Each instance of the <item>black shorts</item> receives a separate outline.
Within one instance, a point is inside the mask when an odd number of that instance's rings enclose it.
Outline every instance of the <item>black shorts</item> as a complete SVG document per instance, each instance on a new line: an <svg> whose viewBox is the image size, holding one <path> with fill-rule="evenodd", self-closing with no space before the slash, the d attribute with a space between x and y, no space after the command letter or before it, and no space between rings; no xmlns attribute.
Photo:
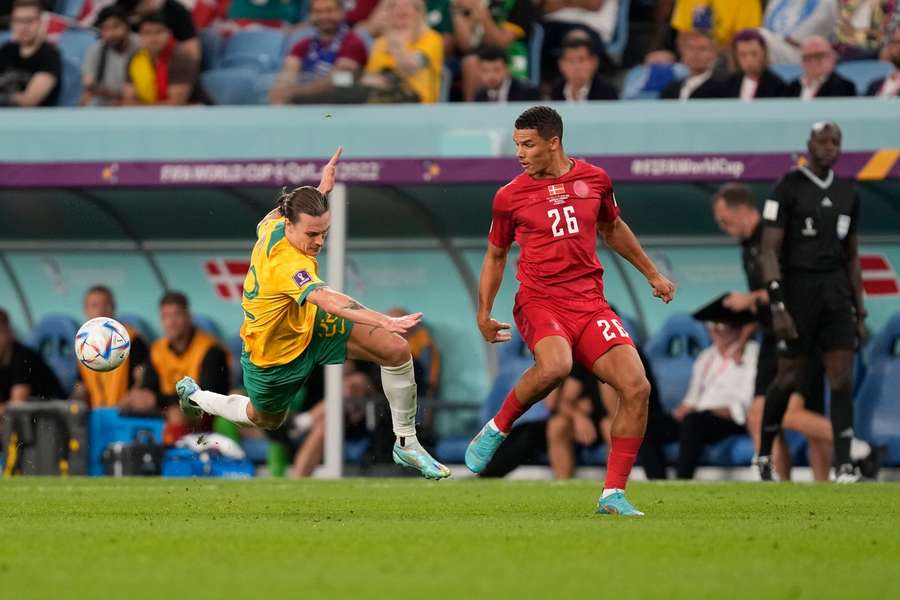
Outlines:
<svg viewBox="0 0 900 600"><path fill-rule="evenodd" d="M857 326L853 295L847 274L843 270L827 273L791 273L785 278L784 291L786 308L794 321L799 337L778 348L780 355L788 357L810 356L815 348L824 352L838 350L857 350Z"/></svg>
<svg viewBox="0 0 900 600"><path fill-rule="evenodd" d="M797 391L805 398L805 408L824 415L824 399L825 379L821 353L815 351L806 362L806 366ZM774 379L777 372L777 340L773 333L765 330L758 358L754 396L765 396L769 385Z"/></svg>

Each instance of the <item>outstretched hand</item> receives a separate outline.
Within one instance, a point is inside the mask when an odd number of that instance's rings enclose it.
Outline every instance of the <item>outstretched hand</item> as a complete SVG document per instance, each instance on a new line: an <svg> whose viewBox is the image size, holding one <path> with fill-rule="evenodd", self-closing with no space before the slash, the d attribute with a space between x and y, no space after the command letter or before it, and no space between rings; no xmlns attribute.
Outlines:
<svg viewBox="0 0 900 600"><path fill-rule="evenodd" d="M511 325L507 323L501 323L492 318L488 318L485 320L478 320L478 327L483 337L487 342L494 343L500 343L510 341L512 338L510 331Z"/></svg>
<svg viewBox="0 0 900 600"><path fill-rule="evenodd" d="M417 326L421 321L423 314L424 313L418 312L398 317L389 317L385 327L388 331L402 335L406 334L411 329Z"/></svg>
<svg viewBox="0 0 900 600"><path fill-rule="evenodd" d="M656 273L656 274L648 278L648 282L652 288L654 297L660 298L665 303L671 302L674 297L676 287L674 283L673 283L660 273Z"/></svg>
<svg viewBox="0 0 900 600"><path fill-rule="evenodd" d="M336 151L328 162L323 168L322 171L320 183L317 189L323 194L328 194L333 188L335 183L336 167L342 153L343 147L339 146Z"/></svg>

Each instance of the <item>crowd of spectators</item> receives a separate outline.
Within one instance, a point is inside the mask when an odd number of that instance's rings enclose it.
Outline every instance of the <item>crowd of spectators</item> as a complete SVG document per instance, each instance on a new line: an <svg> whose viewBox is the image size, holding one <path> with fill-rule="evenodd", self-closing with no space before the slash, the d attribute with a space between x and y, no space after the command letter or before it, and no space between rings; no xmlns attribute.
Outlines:
<svg viewBox="0 0 900 600"><path fill-rule="evenodd" d="M81 105L182 105L215 103L215 94L205 89L203 73L215 68L218 51L242 32L264 30L281 32L277 48L260 48L260 54L276 53L253 68L246 66L258 57L245 55L238 65L256 70L252 86L261 89L260 100L275 104L327 102L400 102L553 100L571 102L618 99L625 71L638 67L649 71L647 91L667 99L800 97L869 95L895 97L900 89L900 2L893 0L520 0L185 0L84 0L76 14L59 15L52 0L9 0L0 4L0 32L9 27L11 35L0 48L0 106L52 106L58 104L67 70L56 40L77 28L95 33L99 40L72 60L81 68ZM882 61L884 65L861 90L835 73L837 64L854 61ZM622 39L628 39L627 48L610 50Z"/></svg>

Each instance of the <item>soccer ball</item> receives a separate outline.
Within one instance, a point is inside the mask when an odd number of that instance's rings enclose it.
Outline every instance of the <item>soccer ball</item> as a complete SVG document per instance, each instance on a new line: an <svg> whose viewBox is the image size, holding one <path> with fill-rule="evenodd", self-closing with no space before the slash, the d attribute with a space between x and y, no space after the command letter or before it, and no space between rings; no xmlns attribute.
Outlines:
<svg viewBox="0 0 900 600"><path fill-rule="evenodd" d="M83 324L75 336L75 352L78 359L85 366L95 371L106 372L117 368L129 355L131 344L129 336L124 326L113 318L99 317L90 320Z"/></svg>

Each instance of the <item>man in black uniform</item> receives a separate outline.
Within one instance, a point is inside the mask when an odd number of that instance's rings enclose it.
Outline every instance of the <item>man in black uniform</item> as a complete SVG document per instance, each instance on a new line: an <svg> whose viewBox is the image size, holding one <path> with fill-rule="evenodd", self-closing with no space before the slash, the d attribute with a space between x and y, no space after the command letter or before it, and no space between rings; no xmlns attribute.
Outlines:
<svg viewBox="0 0 900 600"><path fill-rule="evenodd" d="M757 322L743 329L737 354L743 354L743 344L761 329L762 334L757 369L753 404L747 416L747 427L758 452L760 441L760 431L766 390L775 378L777 368L776 337L773 329L768 297L760 260L763 223L751 189L742 183L729 183L722 186L712 197L712 209L715 221L721 230L740 242L742 249L742 263L750 292L731 292L722 303L735 312L750 310L757 314ZM831 424L824 415L824 371L820 354L817 350L809 359L801 379L799 389L792 393L782 424L783 428L800 432L807 438L809 446L809 458L814 480L827 481L830 470L833 440ZM789 480L791 466L790 455L783 436L777 436L773 456L775 470L781 480ZM877 469L875 451L864 441L853 439L851 456L860 462L861 469L867 474Z"/></svg>
<svg viewBox="0 0 900 600"><path fill-rule="evenodd" d="M831 415L837 483L858 482L859 473L852 463L850 453L853 431L852 387L854 350L864 333L864 307L857 235L860 202L851 182L835 175L831 168L840 153L842 133L834 122L820 122L813 126L808 142L809 164L789 171L776 185L773 198L766 200L763 210L762 265L779 352L777 376L767 390L763 417L758 465L763 480L772 480L772 445L779 432L791 393L797 388L809 355L817 348L821 349L831 392Z"/></svg>

